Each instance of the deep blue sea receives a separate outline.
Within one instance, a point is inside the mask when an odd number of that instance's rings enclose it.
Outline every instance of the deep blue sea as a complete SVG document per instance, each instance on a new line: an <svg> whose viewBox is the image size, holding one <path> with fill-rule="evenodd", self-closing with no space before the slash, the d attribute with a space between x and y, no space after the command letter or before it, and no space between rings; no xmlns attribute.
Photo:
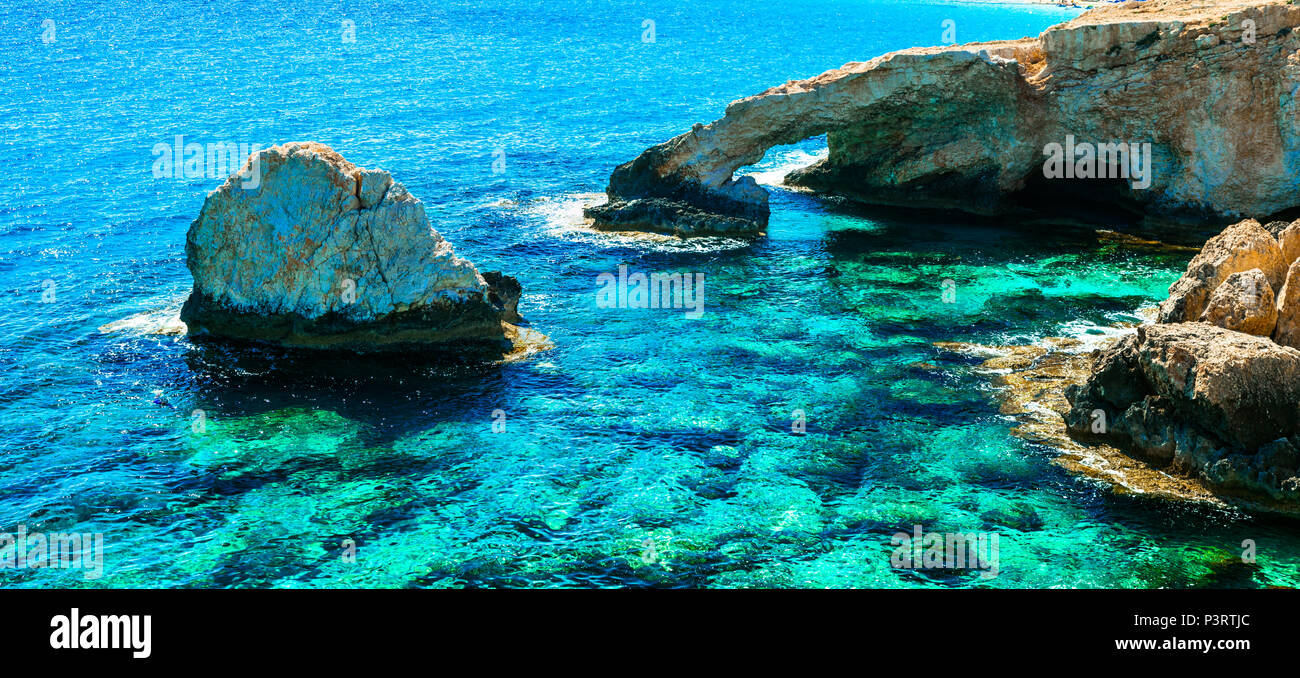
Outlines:
<svg viewBox="0 0 1300 678"><path fill-rule="evenodd" d="M720 116L728 101L895 49L939 43L949 18L960 42L1028 36L1079 12L1055 7L890 0L633 2L304 2L0 3L0 164L7 168L0 225L0 531L103 533L104 576L88 581L80 570L0 569L0 585L15 587L1157 587L1297 585L1300 547L1292 526L1238 513L1115 495L1052 464L1055 451L1014 437L975 361L936 350L935 341L1012 344L1096 333L1163 297L1190 255L1113 247L1088 230L1042 227L1032 231L903 209L881 213L774 187L769 235L752 243L715 238L686 241L591 232L579 219L614 167L649 146ZM204 345L148 331L187 297L184 233L218 179L155 179L152 148L180 136L194 143L322 141L360 166L384 168L424 202L433 225L482 270L502 269L523 282L522 314L556 346L528 360L504 365L413 366L396 360L315 361L265 350ZM690 320L679 310L597 308L596 277L625 265L631 270L705 273L705 316ZM931 532L998 532L1000 573L891 568L891 535L920 526ZM754 171L766 183L826 152L823 138L773 150ZM1258 567L1233 566L1245 538L1258 543ZM956 303L940 302L942 280L955 281ZM791 433L795 409L803 411L806 433Z"/></svg>

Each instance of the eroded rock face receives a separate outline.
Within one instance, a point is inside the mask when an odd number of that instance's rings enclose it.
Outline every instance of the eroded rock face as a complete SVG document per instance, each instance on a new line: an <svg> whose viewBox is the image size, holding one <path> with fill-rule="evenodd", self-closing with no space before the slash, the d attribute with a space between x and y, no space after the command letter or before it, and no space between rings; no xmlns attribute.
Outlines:
<svg viewBox="0 0 1300 678"><path fill-rule="evenodd" d="M517 305L521 290L517 280L497 273L480 274L470 262L455 256L452 245L431 228L421 203L383 170L358 168L327 146L311 142L286 144L258 152L253 168L262 174L256 188L243 189L236 174L209 195L187 234L187 264L194 278L194 288L180 315L190 334L265 341L289 347L340 349L362 352L437 349L491 351L510 348L503 322L518 321Z"/></svg>
<svg viewBox="0 0 1300 678"><path fill-rule="evenodd" d="M1212 293L1232 274L1255 269L1263 271L1271 286L1279 289L1285 277L1288 263L1283 260L1282 251L1276 239L1255 220L1249 219L1230 226L1218 235L1211 238L1189 264L1186 273L1170 287L1170 295L1159 307L1160 322L1179 322L1199 320Z"/></svg>
<svg viewBox="0 0 1300 678"><path fill-rule="evenodd" d="M1135 335L1098 354L1090 379L1065 391L1072 408L1065 417L1070 432L1081 437L1098 437L1138 453L1173 471L1195 474L1212 487L1288 502L1300 502L1300 489L1295 452L1300 442L1300 352L1265 339L1202 323L1143 325Z"/></svg>
<svg viewBox="0 0 1300 678"><path fill-rule="evenodd" d="M1272 288L1262 271L1257 268L1248 271L1234 273L1216 288L1199 320L1227 329L1258 336L1268 337L1272 335L1277 319L1278 313Z"/></svg>
<svg viewBox="0 0 1300 678"><path fill-rule="evenodd" d="M750 180L733 176L736 169L758 161L770 147L827 133L829 158L787 178L789 182L874 203L943 206L984 213L1004 211L1007 197L1043 175L1044 148L1071 136L1082 143L1151 143L1150 186L1127 183L1117 189L1133 205L1152 215L1242 216L1272 214L1300 203L1300 134L1294 93L1300 84L1300 8L1279 0L1149 0L1099 7L1030 39L904 50L779 86L729 105L723 117L649 149L613 172L607 190L608 204L587 211L599 227L632 227L688 234L706 223L700 212L744 220L753 234L764 230L768 217L767 193ZM653 220L635 203L648 198L680 203L689 223L677 226L675 213L659 207ZM1243 40L1247 18L1254 24L1253 41Z"/></svg>

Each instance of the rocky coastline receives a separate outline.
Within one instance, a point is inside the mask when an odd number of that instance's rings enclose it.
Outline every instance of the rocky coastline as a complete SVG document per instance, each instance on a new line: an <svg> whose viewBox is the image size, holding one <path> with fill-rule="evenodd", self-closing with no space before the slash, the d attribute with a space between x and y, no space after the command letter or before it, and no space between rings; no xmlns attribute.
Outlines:
<svg viewBox="0 0 1300 678"><path fill-rule="evenodd" d="M1151 146L1140 191L1125 182L1086 185L1147 214L1204 219L1273 214L1300 206L1300 127L1290 98L1300 87L1299 9L1283 2L1149 0L1102 7L1026 40L899 51L731 103L722 119L650 148L612 173L604 204L585 210L597 229L676 235L763 236L769 222L768 195L751 177L733 175L775 146L827 133L830 156L787 177L787 184L876 204L949 207L979 214L1013 214L1020 191L1051 191L1041 178L1044 150L1058 139L1133 140ZM431 227L420 202L383 170L359 168L326 146L304 141L261 150L248 161L261 175L257 188L243 188L237 173L209 195L187 235L186 253L195 288L180 313L190 336L266 342L289 348L403 353L448 352L503 356L521 352L520 282L500 272L480 272ZM1245 219L1205 243L1150 322L1087 360L1056 361L1052 401L1064 427L1047 438L1075 452L1076 469L1092 468L1088 448L1109 450L1101 457L1158 487L1167 482L1169 494L1213 498L1230 497L1300 514L1300 222ZM1248 24L1254 40L1242 43Z"/></svg>
<svg viewBox="0 0 1300 678"><path fill-rule="evenodd" d="M1030 427L1065 452L1066 466L1138 491L1300 514L1300 220L1290 221L1300 203L1300 120L1295 103L1300 84L1300 7L1284 0L1151 0L1101 6L1030 39L903 50L779 86L729 104L722 118L652 147L612 171L603 204L586 209L596 228L648 231L686 236L721 233L764 235L770 219L767 191L736 171L761 160L770 148L826 134L829 156L787 175L785 184L870 204L951 209L982 215L1021 216L1038 204L1083 199L1113 205L1145 218L1197 228L1235 222L1205 244L1149 322L1090 358L1014 347L991 360L1010 360L1020 377L1003 377L1010 404L1038 392L1038 401L1008 406L1023 416L1034 404L1056 413ZM1051 388L1028 388L1046 374Z"/></svg>
<svg viewBox="0 0 1300 678"><path fill-rule="evenodd" d="M1027 195L1043 202L1082 196L1124 206L1151 217L1204 224L1274 214L1300 205L1300 132L1293 95L1299 83L1300 7L1281 0L1149 0L1101 6L1029 39L903 50L778 86L729 104L722 118L650 148L611 173L606 203L586 210L597 228L643 230L682 235L724 233L761 235L769 219L768 194L749 177L734 177L735 170L760 161L769 148L827 134L829 157L786 178L787 183L872 204L941 207L981 214L1015 214ZM1045 147L1074 143L1124 146L1124 158L1112 146L1105 174L1082 182L1043 179Z"/></svg>
<svg viewBox="0 0 1300 678"><path fill-rule="evenodd" d="M1069 433L1077 440L1106 442L1173 474L1194 477L1212 491L1264 503L1288 512L1300 512L1300 351L1294 327L1300 311L1296 290L1300 288L1300 220L1262 225L1251 219L1232 225L1207 242L1158 308L1156 322L1138 327L1135 332L1096 354L1083 382L1064 389L1070 407L1062 414Z"/></svg>
<svg viewBox="0 0 1300 678"><path fill-rule="evenodd" d="M1032 345L999 346L962 343L942 343L935 345L940 351L980 360L978 370L986 375L993 387L1000 413L1016 421L1010 433L1031 443L1044 446L1054 452L1053 463L1073 474L1093 479L1116 494L1153 498L1164 501L1191 502L1220 506L1228 503L1194 476L1170 473L1115 445L1093 438L1084 441L1070 435L1063 416L1071 409L1064 390L1087 379L1094 354L1078 338L1054 337ZM1261 509L1257 502L1250 508Z"/></svg>

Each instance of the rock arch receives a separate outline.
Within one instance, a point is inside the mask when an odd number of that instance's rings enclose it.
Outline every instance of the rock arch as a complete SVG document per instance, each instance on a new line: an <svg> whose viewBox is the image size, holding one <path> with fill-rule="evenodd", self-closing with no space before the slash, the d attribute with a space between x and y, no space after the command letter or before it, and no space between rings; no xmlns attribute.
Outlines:
<svg viewBox="0 0 1300 678"><path fill-rule="evenodd" d="M1092 143L1151 143L1157 171L1151 186L1125 197L1154 214L1189 212L1220 217L1269 215L1300 203L1300 128L1296 123L1300 75L1300 11L1281 0L1226 0L1197 7L1171 0L1150 0L1098 8L1031 39L903 50L779 86L730 104L722 118L650 148L613 171L607 189L608 203L586 210L598 228L647 230L682 234L764 232L769 217L767 193L748 177L734 178L735 169L760 160L769 148L827 133L829 158L791 175L786 181L875 203L951 207L992 214L1042 166L1044 145L1070 136ZM1247 17L1256 25L1255 42L1243 46L1241 26Z"/></svg>

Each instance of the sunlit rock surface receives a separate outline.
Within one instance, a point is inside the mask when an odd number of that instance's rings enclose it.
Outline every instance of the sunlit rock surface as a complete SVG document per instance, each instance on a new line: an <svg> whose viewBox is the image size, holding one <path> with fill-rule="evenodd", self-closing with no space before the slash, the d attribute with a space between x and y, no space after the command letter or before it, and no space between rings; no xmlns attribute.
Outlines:
<svg viewBox="0 0 1300 678"><path fill-rule="evenodd" d="M1247 271L1234 273L1216 288L1199 320L1227 329L1257 336L1269 337L1273 334L1278 314L1274 293L1264 273L1256 267Z"/></svg>
<svg viewBox="0 0 1300 678"><path fill-rule="evenodd" d="M1212 293L1231 275L1253 269L1261 269L1272 286L1279 288L1285 278L1289 262L1285 260L1277 240L1255 220L1245 220L1229 227L1209 240L1189 264L1186 273L1170 287L1170 296L1160 305L1159 318L1161 322L1195 321L1201 318Z"/></svg>
<svg viewBox="0 0 1300 678"><path fill-rule="evenodd" d="M1099 7L1030 39L904 50L781 85L729 104L722 118L650 148L613 171L607 189L608 203L587 209L597 228L636 229L688 235L715 231L736 232L736 218L754 235L767 229L768 194L749 177L734 178L735 170L760 160L769 148L827 133L829 157L786 178L788 183L879 204L949 207L983 214L1013 210L1008 198L1019 193L1098 192L1148 214L1193 219L1269 215L1300 204L1300 131L1296 111L1300 72L1300 8L1279 0L1150 0ZM1150 144L1149 181L1043 179L1044 148L1067 137L1091 144Z"/></svg>
<svg viewBox="0 0 1300 678"><path fill-rule="evenodd" d="M1080 439L1109 443L1170 471L1196 478L1212 490L1266 502L1269 508L1300 514L1300 349L1300 260L1287 261L1299 222L1272 222L1266 226L1248 219L1233 225L1209 240L1189 264L1186 273L1170 287L1170 296L1159 306L1158 323L1148 325L1097 354L1083 382L1064 390L1071 407L1063 416L1070 432Z"/></svg>
<svg viewBox="0 0 1300 678"><path fill-rule="evenodd" d="M495 272L481 273L430 226L422 204L384 170L358 168L328 147L315 143L291 143L261 151L251 158L243 173L259 172L258 180L245 182L236 174L209 195L186 237L187 261L195 286L180 315L190 334L263 341L290 347L341 349L359 352L437 349L511 351L509 322L521 321L516 310L521 288L516 279Z"/></svg>

